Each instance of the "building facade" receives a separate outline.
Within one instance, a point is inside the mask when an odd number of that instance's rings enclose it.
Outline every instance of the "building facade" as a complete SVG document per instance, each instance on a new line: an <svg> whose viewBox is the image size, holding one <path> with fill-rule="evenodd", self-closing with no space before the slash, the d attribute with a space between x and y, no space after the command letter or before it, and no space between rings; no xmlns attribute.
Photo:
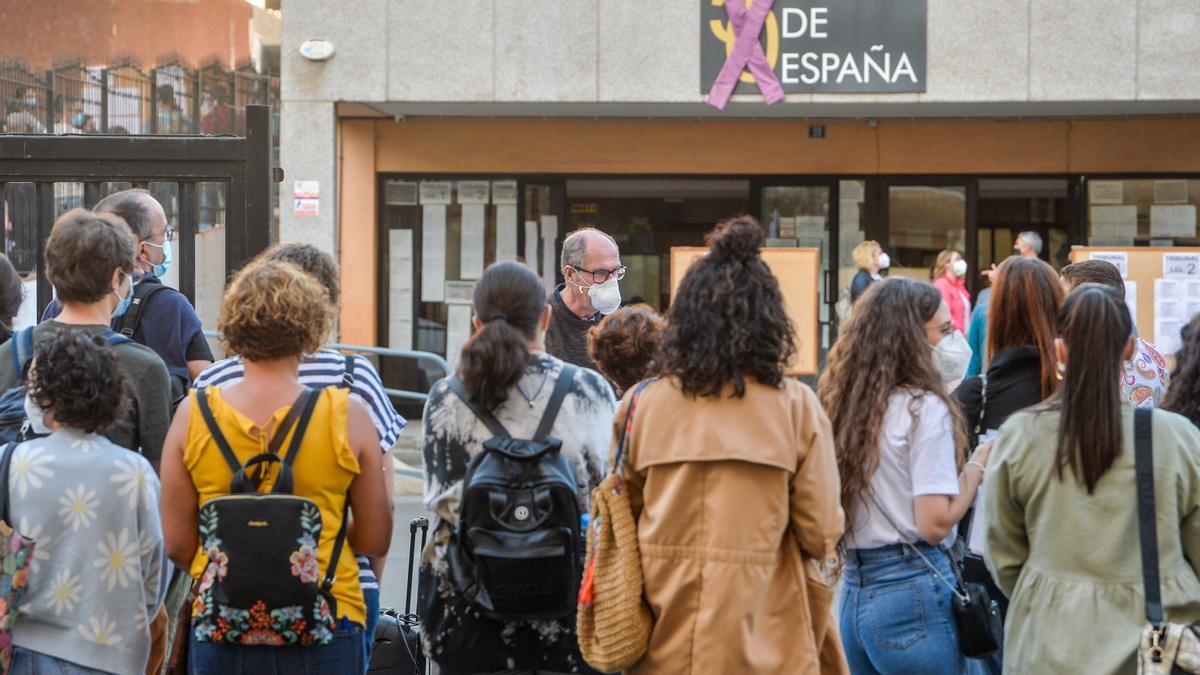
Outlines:
<svg viewBox="0 0 1200 675"><path fill-rule="evenodd" d="M749 58L775 75L783 99L771 106L747 73L723 111L708 104L709 92L750 20L732 22L721 0L665 0L639 4L604 0L454 0L436 3L401 0L289 1L283 16L282 237L313 242L340 255L344 289L340 328L342 341L454 353L470 313L461 304L481 266L508 256L526 260L553 282L561 237L579 226L596 226L616 237L629 270L621 290L661 308L669 305L669 249L699 243L716 220L744 212L760 217L776 245L815 246L822 250L821 345L825 349L836 331L837 304L855 271L850 252L863 239L879 240L894 262L893 272L926 278L938 250L959 248L971 265L971 289L985 285L978 272L1009 254L1018 231L1042 233L1044 260L1061 267L1072 245L1195 245L1200 172L1200 4L1186 0L840 0L775 0ZM315 39L335 50L327 61L307 61L300 47Z"/></svg>

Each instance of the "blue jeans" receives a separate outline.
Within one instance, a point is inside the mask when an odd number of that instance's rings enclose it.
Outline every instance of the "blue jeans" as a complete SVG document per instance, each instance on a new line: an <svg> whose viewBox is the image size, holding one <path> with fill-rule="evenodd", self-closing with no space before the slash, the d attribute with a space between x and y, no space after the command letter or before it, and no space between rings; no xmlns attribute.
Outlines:
<svg viewBox="0 0 1200 675"><path fill-rule="evenodd" d="M364 659L364 672L369 666L374 644L375 632L378 621L380 609L380 588L362 588L366 611L366 626L363 633Z"/></svg>
<svg viewBox="0 0 1200 675"><path fill-rule="evenodd" d="M290 646L286 647L229 645L195 641L194 636L190 638L188 664L189 672L199 675L224 675L228 674L263 675L271 674L288 675L323 675L327 674L360 675L364 674L362 626L342 618L331 642L323 646Z"/></svg>
<svg viewBox="0 0 1200 675"><path fill-rule="evenodd" d="M927 675L963 673L976 668L961 654L956 627L952 615L952 592L911 549L902 544L872 549L848 550L839 605L839 626L848 664L853 675L921 673ZM955 578L947 552L923 543L917 546L948 582L953 583Z"/></svg>
<svg viewBox="0 0 1200 675"><path fill-rule="evenodd" d="M13 660L9 671L10 675L105 675L105 671L97 670L58 658L37 652L15 647Z"/></svg>

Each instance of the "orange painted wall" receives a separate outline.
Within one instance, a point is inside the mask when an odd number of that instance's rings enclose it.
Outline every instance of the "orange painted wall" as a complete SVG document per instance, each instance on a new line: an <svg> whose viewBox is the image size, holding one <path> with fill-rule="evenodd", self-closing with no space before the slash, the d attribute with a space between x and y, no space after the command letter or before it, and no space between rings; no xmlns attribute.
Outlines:
<svg viewBox="0 0 1200 675"><path fill-rule="evenodd" d="M214 56L223 66L230 67L250 56L249 24L253 8L244 0L202 0L194 2L180 2L176 0L1 0L0 5L0 56L20 58L33 68L49 67L57 59L80 57L88 64L100 64L127 56L148 67L173 53L189 66L202 65Z"/></svg>
<svg viewBox="0 0 1200 675"><path fill-rule="evenodd" d="M381 172L415 172L621 174L798 174L1047 173L1200 171L1200 116L1130 120L1062 120L880 121L874 129L864 121L826 121L826 139L808 139L806 121L750 120L479 120L471 119L375 121L378 139L376 169Z"/></svg>
<svg viewBox="0 0 1200 675"><path fill-rule="evenodd" d="M376 341L375 323L377 295L376 280L376 252L377 240L374 160L375 150L375 130L371 120L342 120L339 131L338 181L340 276L342 290L339 324L339 339L346 344L373 345Z"/></svg>
<svg viewBox="0 0 1200 675"><path fill-rule="evenodd" d="M875 128L862 121L825 121L826 139L809 140L806 120L550 120L414 119L400 124L389 120L346 119L341 121L340 193L343 299L341 322L343 340L364 344L376 343L376 217L375 172L516 174L711 174L747 176L773 174L1046 174L1200 172L1200 117L1097 120L881 120Z"/></svg>

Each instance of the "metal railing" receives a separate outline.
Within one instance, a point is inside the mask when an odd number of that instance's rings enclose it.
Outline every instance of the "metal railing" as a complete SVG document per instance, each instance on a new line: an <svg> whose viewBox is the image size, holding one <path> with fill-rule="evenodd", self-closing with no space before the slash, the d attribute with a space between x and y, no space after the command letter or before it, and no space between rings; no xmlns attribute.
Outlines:
<svg viewBox="0 0 1200 675"><path fill-rule="evenodd" d="M344 353L357 353L396 358L402 358L431 363L440 370L440 375L437 379L449 375L452 371L447 361L440 355L430 352L406 350L360 345L351 345L337 343L326 346ZM395 398L422 402L428 399L428 392L418 392L385 387L383 391L390 396ZM218 339L222 336L216 331L206 330L202 333L209 338Z"/></svg>

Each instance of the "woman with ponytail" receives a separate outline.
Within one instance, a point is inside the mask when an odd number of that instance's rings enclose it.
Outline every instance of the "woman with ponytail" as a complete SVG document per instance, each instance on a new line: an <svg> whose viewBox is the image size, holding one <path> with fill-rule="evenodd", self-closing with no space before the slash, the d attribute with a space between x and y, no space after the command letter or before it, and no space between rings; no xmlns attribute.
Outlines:
<svg viewBox="0 0 1200 675"><path fill-rule="evenodd" d="M590 672L579 655L573 614L564 620L500 621L487 618L455 590L446 561L451 532L458 526L459 502L468 465L494 435L443 379L432 387L424 412L421 439L426 470L425 506L435 514L430 541L421 560L424 653L446 672L462 673L519 671L556 672ZM488 267L475 286L473 301L473 335L463 345L456 372L473 406L490 413L517 439L533 438L565 363L545 353L544 338L552 313L540 278L525 265L504 261ZM596 372L577 368L549 435L562 442L560 452L574 463L580 513L588 513L590 493L603 476L604 456L609 447L615 403L609 384Z"/></svg>
<svg viewBox="0 0 1200 675"><path fill-rule="evenodd" d="M986 560L996 582L1010 598L1004 653L1004 673L1133 673L1139 636L1146 621L1139 542L1133 433L1133 407L1121 396L1122 363L1133 355L1136 343L1132 321L1123 297L1107 286L1087 284L1070 293L1058 315L1055 346L1061 383L1047 402L1011 416L999 429L985 481L983 496L987 533ZM1163 606L1172 623L1190 623L1200 617L1200 434L1185 417L1160 410L1152 412L1152 432L1159 566Z"/></svg>
<svg viewBox="0 0 1200 675"><path fill-rule="evenodd" d="M628 673L838 673L845 669L831 615L832 594L815 563L832 558L844 524L838 502L838 480L828 420L810 389L785 375L785 366L796 345L777 281L758 253L765 236L756 220L745 216L722 222L708 238L709 252L690 266L671 304L659 362L660 378L626 393L615 426L618 433L630 414L629 445L621 464L636 523L646 599L654 619L647 652Z"/></svg>

